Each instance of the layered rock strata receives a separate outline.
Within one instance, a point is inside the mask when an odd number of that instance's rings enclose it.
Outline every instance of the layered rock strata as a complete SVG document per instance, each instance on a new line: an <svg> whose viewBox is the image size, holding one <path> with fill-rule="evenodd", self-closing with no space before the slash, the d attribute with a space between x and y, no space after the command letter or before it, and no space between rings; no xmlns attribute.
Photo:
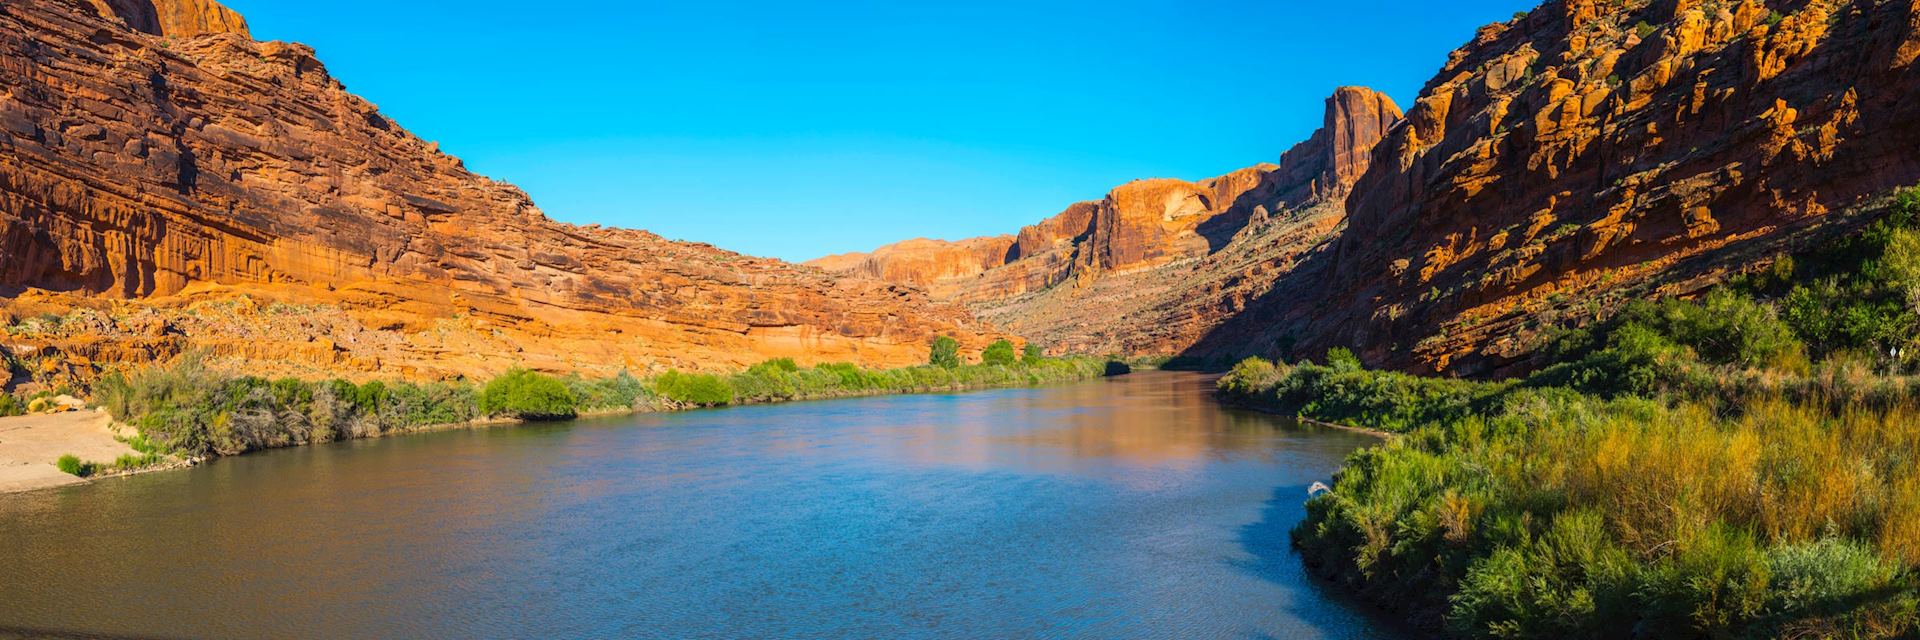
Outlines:
<svg viewBox="0 0 1920 640"><path fill-rule="evenodd" d="M671 366L724 368L778 356L890 366L923 362L931 337L949 333L976 349L988 339L982 325L960 310L932 303L918 290L662 238L643 231L562 224L545 217L520 189L472 173L433 143L419 139L342 86L304 45L250 40L243 19L210 0L28 0L0 4L0 310L16 318L115 300L106 317L169 316L186 306L221 302L335 309L328 328L295 329L279 322L256 324L243 345L215 332L182 335L184 322L153 335L156 353L213 344L239 358L263 360L312 351L316 365L360 372L432 376L479 374L525 363L551 369L598 372ZM111 323L94 333L65 331L41 346L16 341L11 347L127 355L111 345L130 329Z"/></svg>

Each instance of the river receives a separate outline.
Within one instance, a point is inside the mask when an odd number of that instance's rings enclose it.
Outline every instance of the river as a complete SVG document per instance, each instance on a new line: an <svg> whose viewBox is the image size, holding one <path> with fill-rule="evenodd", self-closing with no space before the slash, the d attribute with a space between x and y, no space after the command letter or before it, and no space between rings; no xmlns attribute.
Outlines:
<svg viewBox="0 0 1920 640"><path fill-rule="evenodd" d="M1202 375L1145 371L1118 378L1042 388L811 402L446 432L291 449L225 459L200 467L0 498L0 635L49 632L88 637L696 638L1388 638L1392 634L1306 578L1287 541L1311 482L1328 479L1346 454L1376 439L1217 407Z"/></svg>

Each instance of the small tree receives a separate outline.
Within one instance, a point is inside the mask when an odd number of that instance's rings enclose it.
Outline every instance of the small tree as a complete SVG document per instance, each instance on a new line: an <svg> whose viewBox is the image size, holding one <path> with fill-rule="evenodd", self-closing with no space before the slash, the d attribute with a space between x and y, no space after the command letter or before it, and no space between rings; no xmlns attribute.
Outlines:
<svg viewBox="0 0 1920 640"><path fill-rule="evenodd" d="M1347 372L1364 370L1363 362L1349 349L1345 347L1333 347L1328 350L1326 358L1328 366L1338 371Z"/></svg>
<svg viewBox="0 0 1920 640"><path fill-rule="evenodd" d="M524 369L513 369L489 382L482 392L479 401L481 412L487 415L506 415L528 420L559 420L570 419L577 416L577 400L565 384L557 379Z"/></svg>
<svg viewBox="0 0 1920 640"><path fill-rule="evenodd" d="M1040 347L1035 343L1029 342L1024 348L1022 358L1023 363L1029 365L1039 364L1045 357L1044 353Z"/></svg>
<svg viewBox="0 0 1920 640"><path fill-rule="evenodd" d="M982 353L982 360L985 364L1007 366L1014 364L1016 360L1016 353L1013 345L1009 340L1001 339L990 344Z"/></svg>
<svg viewBox="0 0 1920 640"><path fill-rule="evenodd" d="M938 366L950 369L959 367L961 363L959 352L959 342L950 336L939 336L934 339L931 345L929 363Z"/></svg>

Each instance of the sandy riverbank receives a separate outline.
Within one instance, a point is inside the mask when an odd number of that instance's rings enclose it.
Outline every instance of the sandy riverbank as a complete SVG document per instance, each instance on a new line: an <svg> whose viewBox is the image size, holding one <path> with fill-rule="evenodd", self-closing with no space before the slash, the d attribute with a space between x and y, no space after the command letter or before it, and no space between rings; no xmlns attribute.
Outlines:
<svg viewBox="0 0 1920 640"><path fill-rule="evenodd" d="M84 479L60 471L54 463L61 455L72 454L85 461L110 462L123 455L139 455L133 449L115 439L110 417L103 411L81 411L58 414L0 418L0 494L82 483Z"/></svg>

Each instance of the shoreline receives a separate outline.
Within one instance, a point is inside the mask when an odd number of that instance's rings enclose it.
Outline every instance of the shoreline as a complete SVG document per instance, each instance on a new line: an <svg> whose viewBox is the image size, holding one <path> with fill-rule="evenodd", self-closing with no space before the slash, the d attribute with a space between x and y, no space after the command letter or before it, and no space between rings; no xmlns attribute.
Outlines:
<svg viewBox="0 0 1920 640"><path fill-rule="evenodd" d="M747 400L716 407L691 406L677 407L648 406L629 409L605 409L581 412L568 420L538 421L515 418L482 418L469 421L428 425L330 441L318 444L356 440L369 440L448 431L521 426L529 424L571 422L576 420L759 406L818 401L845 400L889 396L926 395L945 393L961 393L1003 389L1038 388L1055 385L1081 383L1116 376L1102 375L1087 378L1031 384L964 385L942 388L919 388L908 391L871 390L859 392L825 394L774 400ZM48 476L35 482L0 487L0 499L37 492L89 484L96 481L122 479L149 473L196 468L219 458L244 456L265 451L310 446L317 443L304 443L251 451L231 456L207 456L179 459L137 469L80 477L62 473L58 476ZM107 417L109 428L134 429L129 425L113 421ZM51 467L54 463L50 460L40 463L22 460L21 464L43 464ZM89 412L105 413L105 409L88 409Z"/></svg>
<svg viewBox="0 0 1920 640"><path fill-rule="evenodd" d="M1368 435L1385 441L1389 441L1400 435L1386 430L1355 426L1324 421L1297 415L1291 415L1281 411L1251 403L1235 400L1216 392L1215 400L1225 407L1290 418L1304 424Z"/></svg>

